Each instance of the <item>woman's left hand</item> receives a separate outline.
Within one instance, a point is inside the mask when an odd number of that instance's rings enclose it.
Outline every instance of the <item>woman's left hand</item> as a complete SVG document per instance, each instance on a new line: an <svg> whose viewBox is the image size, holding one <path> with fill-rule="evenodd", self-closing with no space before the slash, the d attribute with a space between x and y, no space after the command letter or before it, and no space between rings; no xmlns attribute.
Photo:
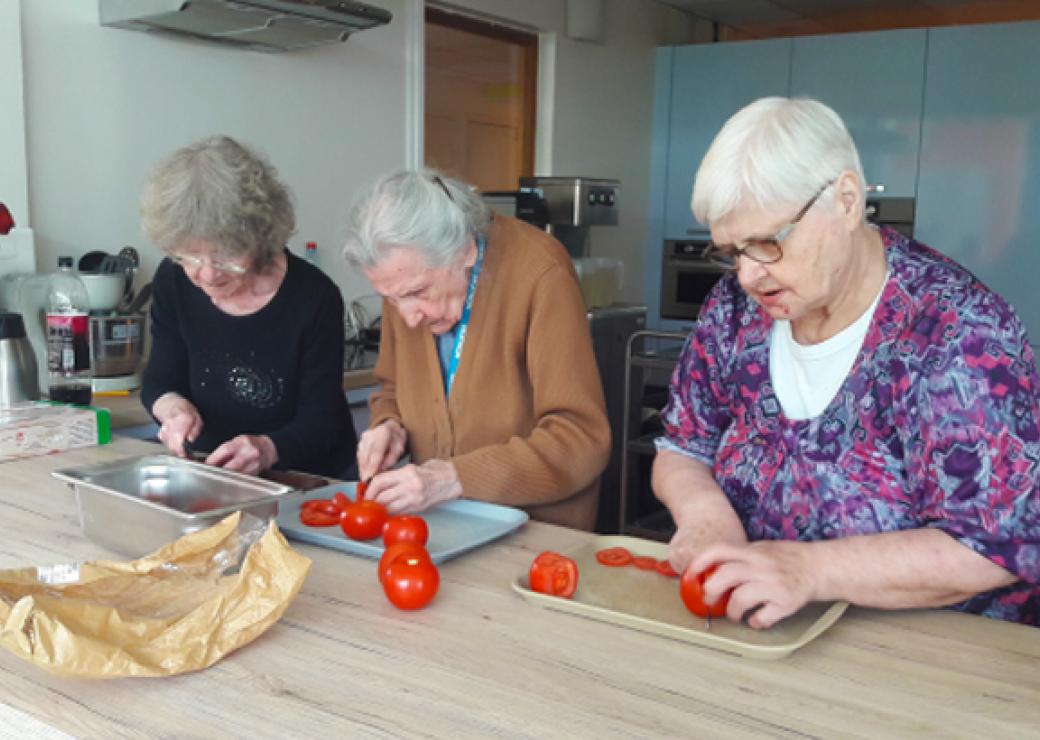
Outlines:
<svg viewBox="0 0 1040 740"><path fill-rule="evenodd" d="M240 435L221 445L209 455L205 461L207 464L252 475L256 475L274 465L278 458L277 451L272 440L266 436Z"/></svg>
<svg viewBox="0 0 1040 740"><path fill-rule="evenodd" d="M438 460L431 460L419 465L412 464L378 474L371 479L366 490L366 498L374 500L384 505L391 515L423 511L440 502L460 498L463 492L454 466L450 461Z"/></svg>

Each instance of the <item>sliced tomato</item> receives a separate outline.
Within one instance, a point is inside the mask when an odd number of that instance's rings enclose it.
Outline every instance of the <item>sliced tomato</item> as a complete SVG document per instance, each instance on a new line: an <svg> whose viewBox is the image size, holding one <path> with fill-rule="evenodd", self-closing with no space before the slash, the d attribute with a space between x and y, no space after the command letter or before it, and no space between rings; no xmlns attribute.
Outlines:
<svg viewBox="0 0 1040 740"><path fill-rule="evenodd" d="M303 502L301 505L301 510L319 511L331 515L338 515L342 511L333 499L312 499Z"/></svg>
<svg viewBox="0 0 1040 740"><path fill-rule="evenodd" d="M367 481L359 481L356 485L356 501L360 502L364 499L367 488Z"/></svg>
<svg viewBox="0 0 1040 740"><path fill-rule="evenodd" d="M323 510L319 507L313 507L309 508L301 508L299 515L299 519L305 526L320 527L334 526L340 523L340 515L338 512L334 513L329 513Z"/></svg>
<svg viewBox="0 0 1040 740"><path fill-rule="evenodd" d="M667 577L677 577L680 575L674 569L667 559L658 561L656 568L657 572Z"/></svg>
<svg viewBox="0 0 1040 740"><path fill-rule="evenodd" d="M656 570L658 563L657 559L649 556L634 556L631 563L636 567L643 570Z"/></svg>
<svg viewBox="0 0 1040 740"><path fill-rule="evenodd" d="M574 560L555 552L546 551L539 554L533 562L529 572L529 583L531 590L564 598L570 598L577 588L579 575L577 566Z"/></svg>
<svg viewBox="0 0 1040 740"><path fill-rule="evenodd" d="M341 511L345 511L347 507L351 502L344 493L340 491L335 493L332 500L333 504Z"/></svg>
<svg viewBox="0 0 1040 740"><path fill-rule="evenodd" d="M596 554L596 558L599 563L609 567L620 567L628 565L633 562L633 554L626 548L618 546L599 550Z"/></svg>

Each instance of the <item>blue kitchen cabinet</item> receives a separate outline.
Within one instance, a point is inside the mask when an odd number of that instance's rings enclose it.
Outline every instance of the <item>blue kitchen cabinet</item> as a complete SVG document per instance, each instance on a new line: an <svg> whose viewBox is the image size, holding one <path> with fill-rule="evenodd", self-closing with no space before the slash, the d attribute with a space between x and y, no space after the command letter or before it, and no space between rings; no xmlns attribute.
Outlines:
<svg viewBox="0 0 1040 740"><path fill-rule="evenodd" d="M971 269L984 283L1010 301L1024 321L1033 345L1040 343L1040 245L1040 52L1040 23L1030 22L930 29L929 36L915 236Z"/></svg>
<svg viewBox="0 0 1040 740"><path fill-rule="evenodd" d="M793 40L790 95L815 98L835 109L843 119L858 148L867 184L884 184L884 196L915 197L919 148L927 37L927 29L904 30L805 37Z"/></svg>
<svg viewBox="0 0 1040 740"><path fill-rule="evenodd" d="M696 222L690 210L690 201L695 174L713 138L728 118L748 103L763 96L788 94L791 47L791 39L770 40L676 47L671 55L671 69L668 108L668 148L666 153L665 238L683 238L693 233L706 230L706 226Z"/></svg>

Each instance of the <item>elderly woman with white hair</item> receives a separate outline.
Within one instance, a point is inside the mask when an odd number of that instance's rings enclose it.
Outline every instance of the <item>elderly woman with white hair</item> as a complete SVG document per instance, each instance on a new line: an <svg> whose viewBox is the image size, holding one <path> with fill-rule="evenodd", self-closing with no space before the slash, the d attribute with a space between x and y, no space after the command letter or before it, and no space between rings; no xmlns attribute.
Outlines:
<svg viewBox="0 0 1040 740"><path fill-rule="evenodd" d="M146 184L141 203L144 231L167 256L156 270L151 314L152 348L143 381L142 401L160 425L159 438L176 455L184 455L188 444L205 453L208 464L253 474L272 467L340 477L352 468L357 439L342 387L344 355L344 304L338 288L324 273L286 250L286 241L296 227L291 195L274 170L261 156L229 137L216 135L179 150L156 166Z"/></svg>
<svg viewBox="0 0 1040 740"><path fill-rule="evenodd" d="M910 238L866 223L864 178L855 146L837 113L817 101L767 97L734 114L717 135L697 172L691 205L697 218L711 228L711 258L729 269L707 299L674 374L653 470L654 491L672 512L677 528L668 553L675 569L700 574L716 566L704 585L708 604L729 593L727 616L765 629L811 601L838 600L885 609L941 606L1034 625L1040 618L1040 380L1024 328L1009 305L956 263Z"/></svg>
<svg viewBox="0 0 1040 740"><path fill-rule="evenodd" d="M514 219L492 213L466 184L431 171L401 171L382 178L353 209L351 234L343 254L350 263L359 266L384 301L380 350L375 374L382 387L371 398L371 423L358 445L358 466L362 480L371 478L365 495L386 505L392 513L421 511L442 501L463 497L524 507L535 518L584 529L593 527L598 503L598 481L609 454L610 434L584 306L572 263L562 246L546 233ZM408 451L412 463L391 470Z"/></svg>

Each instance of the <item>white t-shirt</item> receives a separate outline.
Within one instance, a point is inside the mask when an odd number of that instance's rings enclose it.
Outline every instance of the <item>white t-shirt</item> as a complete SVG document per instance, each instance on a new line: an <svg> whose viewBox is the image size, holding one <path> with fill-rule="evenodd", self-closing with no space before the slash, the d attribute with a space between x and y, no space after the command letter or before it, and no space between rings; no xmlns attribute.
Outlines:
<svg viewBox="0 0 1040 740"><path fill-rule="evenodd" d="M875 310L888 279L888 274L873 302L855 322L834 336L818 344L802 345L794 340L789 320L775 320L771 331L770 344L770 375L773 387L785 415L791 420L807 420L819 415L831 402L850 371L861 348Z"/></svg>

